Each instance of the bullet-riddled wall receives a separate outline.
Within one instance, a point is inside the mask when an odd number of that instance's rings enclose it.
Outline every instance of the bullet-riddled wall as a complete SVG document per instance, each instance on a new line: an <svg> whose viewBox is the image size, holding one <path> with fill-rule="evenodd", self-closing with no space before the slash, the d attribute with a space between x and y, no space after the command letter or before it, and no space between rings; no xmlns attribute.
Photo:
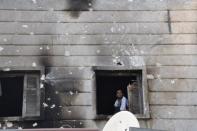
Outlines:
<svg viewBox="0 0 197 131"><path fill-rule="evenodd" d="M6 70L19 67L44 67L46 71L45 98L44 106L49 105L45 109L45 121L15 121L17 128L17 123L21 126L26 125L30 127L36 123L37 127L79 127L102 128L106 120L95 120L95 109L94 104L95 98L94 73L91 68L94 66L121 66L116 64L117 61L121 62L123 66L137 66L142 64L146 66L148 83L150 109L151 119L139 119L142 127L147 127L157 129L165 129L173 131L197 130L196 122L197 112L196 104L197 90L197 62L196 58L197 52L197 0L0 0L0 65L2 69Z"/></svg>

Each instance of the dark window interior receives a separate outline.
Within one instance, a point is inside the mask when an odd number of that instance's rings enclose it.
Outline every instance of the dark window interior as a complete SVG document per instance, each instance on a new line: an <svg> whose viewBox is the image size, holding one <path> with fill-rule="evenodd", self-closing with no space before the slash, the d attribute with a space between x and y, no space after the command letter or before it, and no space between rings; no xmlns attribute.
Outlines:
<svg viewBox="0 0 197 131"><path fill-rule="evenodd" d="M104 115L110 115L114 114L114 103L116 99L116 90L121 88L123 90L124 94L124 96L128 98L127 86L130 82L131 85L133 82L138 82L139 80L139 76L140 76L142 72L140 71L120 71L100 70L96 70L96 79L97 105L97 114ZM139 112L140 111L135 111L134 114L138 114ZM137 107L139 103L138 102ZM137 94L139 93L138 91ZM138 94L137 96L139 96Z"/></svg>
<svg viewBox="0 0 197 131"><path fill-rule="evenodd" d="M22 112L23 90L23 85L24 77L22 76L6 76L4 77L0 77L0 96L0 117L20 116L22 116Z"/></svg>

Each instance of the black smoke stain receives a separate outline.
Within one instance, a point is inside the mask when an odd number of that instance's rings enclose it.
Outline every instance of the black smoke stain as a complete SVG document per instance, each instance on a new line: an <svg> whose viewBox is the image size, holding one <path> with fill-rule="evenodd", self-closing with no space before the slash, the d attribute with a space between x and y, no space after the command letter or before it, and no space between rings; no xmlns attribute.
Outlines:
<svg viewBox="0 0 197 131"><path fill-rule="evenodd" d="M46 45L41 45L42 50L41 51L41 55L40 53L41 56L39 58L39 62L41 66L45 68L45 75L49 74L50 72L50 68L52 65L52 61L53 63L52 57L53 55L51 49L52 51L52 46Z"/></svg>
<svg viewBox="0 0 197 131"><path fill-rule="evenodd" d="M75 18L79 17L81 11L87 11L91 9L93 4L93 0L68 0L68 6L69 6L68 10L72 12L69 14L73 17L75 17Z"/></svg>

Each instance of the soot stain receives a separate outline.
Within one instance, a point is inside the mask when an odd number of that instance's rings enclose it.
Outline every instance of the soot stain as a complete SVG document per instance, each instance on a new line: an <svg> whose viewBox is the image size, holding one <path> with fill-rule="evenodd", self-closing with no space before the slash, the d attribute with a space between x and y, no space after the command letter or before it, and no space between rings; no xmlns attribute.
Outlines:
<svg viewBox="0 0 197 131"><path fill-rule="evenodd" d="M93 0L68 0L68 6L69 6L68 10L71 11L70 15L75 18L79 17L81 11L87 11L91 9L93 4Z"/></svg>

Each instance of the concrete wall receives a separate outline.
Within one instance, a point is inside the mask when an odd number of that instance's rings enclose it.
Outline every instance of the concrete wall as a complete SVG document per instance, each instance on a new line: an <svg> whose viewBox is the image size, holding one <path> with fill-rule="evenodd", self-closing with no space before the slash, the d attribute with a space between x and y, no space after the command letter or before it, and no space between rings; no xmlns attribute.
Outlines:
<svg viewBox="0 0 197 131"><path fill-rule="evenodd" d="M50 102L45 101L50 105L56 104L56 107L52 109L50 107L46 109L46 117L47 121L37 121L39 127L61 127L62 125L76 127L97 127L102 128L106 121L94 120L95 116L95 109L93 105L95 97L94 80L94 73L91 67L96 65L99 66L117 66L113 63L117 58L115 57L121 55L120 60L127 66L137 66L138 62L133 56L143 58L148 74L148 84L151 119L140 119L141 126L157 129L163 129L173 131L192 131L197 130L197 110L196 106L197 88L197 62L196 58L197 52L197 0L92 0L79 0L74 2L74 0L0 0L0 65L2 69L17 67L25 67L40 66L46 68L46 77L47 81L46 98L51 98ZM30 122L15 122L21 126L25 123L31 127L35 121L28 121Z"/></svg>

